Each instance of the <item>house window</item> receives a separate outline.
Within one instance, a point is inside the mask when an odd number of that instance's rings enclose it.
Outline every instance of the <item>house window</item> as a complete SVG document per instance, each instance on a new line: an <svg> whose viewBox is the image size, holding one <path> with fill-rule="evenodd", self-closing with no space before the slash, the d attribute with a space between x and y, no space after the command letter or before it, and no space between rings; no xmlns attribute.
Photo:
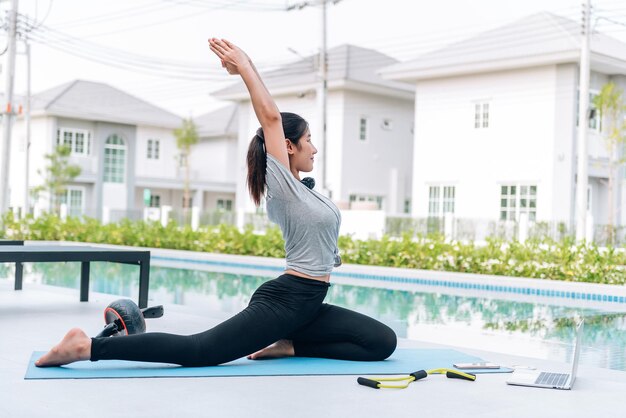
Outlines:
<svg viewBox="0 0 626 418"><path fill-rule="evenodd" d="M73 155L89 155L91 147L91 135L90 131L78 129L58 128L57 131L57 137L56 139L57 145L64 145L69 146Z"/></svg>
<svg viewBox="0 0 626 418"><path fill-rule="evenodd" d="M61 204L66 204L68 211L68 216L77 217L82 216L84 212L83 201L84 203L83 194L83 189L79 188L68 187L64 193L60 195L59 199Z"/></svg>
<svg viewBox="0 0 626 418"><path fill-rule="evenodd" d="M443 186L443 213L455 213L455 186Z"/></svg>
<svg viewBox="0 0 626 418"><path fill-rule="evenodd" d="M405 199L404 202L404 213L408 214L411 213L411 199Z"/></svg>
<svg viewBox="0 0 626 418"><path fill-rule="evenodd" d="M536 221L537 185L502 185L500 196L500 220L518 220L521 213L527 213L529 221Z"/></svg>
<svg viewBox="0 0 626 418"><path fill-rule="evenodd" d="M187 201L184 196L183 194L182 201L182 207L185 208L191 208L193 203L193 197L190 196Z"/></svg>
<svg viewBox="0 0 626 418"><path fill-rule="evenodd" d="M589 103L588 126L589 128L595 131L601 131L601 122L600 113L597 109L594 104L594 99L599 94L593 92L589 92ZM579 113L579 96L577 93L576 114L576 126L578 126Z"/></svg>
<svg viewBox="0 0 626 418"><path fill-rule="evenodd" d="M75 133L74 144L74 152L78 154L85 154L85 134L81 132L77 132Z"/></svg>
<svg viewBox="0 0 626 418"><path fill-rule="evenodd" d="M151 195L150 198L149 207L154 208L159 208L160 206L160 195Z"/></svg>
<svg viewBox="0 0 626 418"><path fill-rule="evenodd" d="M70 146L71 149L73 133L68 131L64 131L66 132L63 132L63 145Z"/></svg>
<svg viewBox="0 0 626 418"><path fill-rule="evenodd" d="M435 217L439 216L440 212L439 208L440 206L440 186L429 186L429 209L428 211L429 217Z"/></svg>
<svg viewBox="0 0 626 418"><path fill-rule="evenodd" d="M359 121L359 138L362 142L363 141L367 140L368 136L368 119L364 117L361 117Z"/></svg>
<svg viewBox="0 0 626 418"><path fill-rule="evenodd" d="M218 199L217 202L217 210L230 211L232 211L232 205L233 201L229 199Z"/></svg>
<svg viewBox="0 0 626 418"><path fill-rule="evenodd" d="M514 220L516 217L516 213L517 201L516 197L517 193L517 186L513 185L509 186L505 185L501 186L500 207L500 220Z"/></svg>
<svg viewBox="0 0 626 418"><path fill-rule="evenodd" d="M455 186L449 186L435 185L429 187L429 204L428 217L442 217L447 213L455 213Z"/></svg>
<svg viewBox="0 0 626 418"><path fill-rule="evenodd" d="M383 196L371 195L366 195L350 194L349 199L350 203L355 202L375 202L378 210L381 210L383 205Z"/></svg>
<svg viewBox="0 0 626 418"><path fill-rule="evenodd" d="M156 139L148 139L147 146L147 158L150 159L157 159L158 161L160 154L160 140Z"/></svg>
<svg viewBox="0 0 626 418"><path fill-rule="evenodd" d="M120 136L113 134L108 137L105 143L104 156L104 182L115 183L124 183L125 173L126 147L124 140Z"/></svg>
<svg viewBox="0 0 626 418"><path fill-rule="evenodd" d="M474 104L475 115L475 119L474 126L476 129L485 128L489 128L489 107L490 107L488 102L483 102L479 103Z"/></svg>

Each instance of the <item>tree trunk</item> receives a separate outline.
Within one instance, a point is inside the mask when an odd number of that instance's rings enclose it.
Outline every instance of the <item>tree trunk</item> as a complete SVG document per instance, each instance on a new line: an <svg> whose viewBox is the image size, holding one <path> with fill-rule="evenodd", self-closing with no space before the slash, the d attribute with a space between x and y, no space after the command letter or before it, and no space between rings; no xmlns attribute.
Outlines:
<svg viewBox="0 0 626 418"><path fill-rule="evenodd" d="M187 225L191 223L191 216L190 193L190 169L189 171L190 166L189 161L189 152L186 152L185 157L185 171L184 194L184 200L185 202L183 211L184 215L184 223Z"/></svg>
<svg viewBox="0 0 626 418"><path fill-rule="evenodd" d="M614 207L613 202L614 198L613 193L613 186L614 180L613 171L614 173L613 166L614 166L613 149L612 143L609 143L609 147L608 182L608 219L607 224L608 244L612 246L614 245Z"/></svg>
<svg viewBox="0 0 626 418"><path fill-rule="evenodd" d="M189 204L189 185L190 181L189 176L189 164L188 153L185 153L185 170L184 191L184 209L189 209L190 205Z"/></svg>

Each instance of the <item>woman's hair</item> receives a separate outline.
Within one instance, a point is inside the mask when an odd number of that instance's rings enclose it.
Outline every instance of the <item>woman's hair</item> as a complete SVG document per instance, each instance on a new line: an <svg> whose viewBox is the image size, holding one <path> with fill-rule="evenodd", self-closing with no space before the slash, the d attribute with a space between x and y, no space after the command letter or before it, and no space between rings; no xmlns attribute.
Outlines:
<svg viewBox="0 0 626 418"><path fill-rule="evenodd" d="M248 168L247 179L248 188L251 196L255 204L259 206L266 187L266 155L264 134L262 128L259 128L250 143L247 154L247 164ZM294 145L298 146L299 139L304 135L308 128L308 124L305 119L295 113L281 112L282 124L285 137L291 141Z"/></svg>

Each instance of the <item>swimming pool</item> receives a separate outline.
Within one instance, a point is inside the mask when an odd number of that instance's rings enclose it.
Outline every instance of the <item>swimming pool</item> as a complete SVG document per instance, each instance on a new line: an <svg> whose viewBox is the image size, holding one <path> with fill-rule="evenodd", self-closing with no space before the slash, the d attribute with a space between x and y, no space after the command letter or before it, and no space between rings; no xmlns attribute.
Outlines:
<svg viewBox="0 0 626 418"><path fill-rule="evenodd" d="M560 298L544 298L539 301L525 301L504 292L481 292L477 290L472 294L453 294L440 287L427 292L407 284L400 288L383 283L374 287L362 285L368 280L346 277L336 277L330 289L327 302L350 308L377 318L394 329L399 337L558 361L567 361L571 358L574 335L574 324L577 318L586 317L581 364L626 371L626 309L621 308L609 310L568 305ZM250 296L260 284L278 275L277 269L254 270L252 274L229 272L227 268L178 262L178 267L167 267L168 261L154 256L150 272L150 304L178 304L187 306L202 314L224 319L235 314L247 305ZM127 279L136 276L138 267L111 263L91 263L91 291L136 298L138 292L136 281ZM26 267L25 281L79 289L80 263L36 263Z"/></svg>

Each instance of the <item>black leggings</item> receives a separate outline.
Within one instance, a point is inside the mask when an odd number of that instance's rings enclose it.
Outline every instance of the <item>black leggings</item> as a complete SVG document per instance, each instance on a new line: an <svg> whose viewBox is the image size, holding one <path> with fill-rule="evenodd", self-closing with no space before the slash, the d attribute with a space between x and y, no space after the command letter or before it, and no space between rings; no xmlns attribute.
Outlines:
<svg viewBox="0 0 626 418"><path fill-rule="evenodd" d="M248 306L238 314L213 328L197 334L187 336L161 333L147 333L122 337L92 338L91 361L111 359L170 363L193 367L218 365L243 357L282 339L292 339L296 357L316 357L363 361L374 361L383 360L391 355L396 347L397 340L394 331L385 325L367 316L339 307L323 303L330 284L283 273L280 277L264 283L254 293Z"/></svg>

